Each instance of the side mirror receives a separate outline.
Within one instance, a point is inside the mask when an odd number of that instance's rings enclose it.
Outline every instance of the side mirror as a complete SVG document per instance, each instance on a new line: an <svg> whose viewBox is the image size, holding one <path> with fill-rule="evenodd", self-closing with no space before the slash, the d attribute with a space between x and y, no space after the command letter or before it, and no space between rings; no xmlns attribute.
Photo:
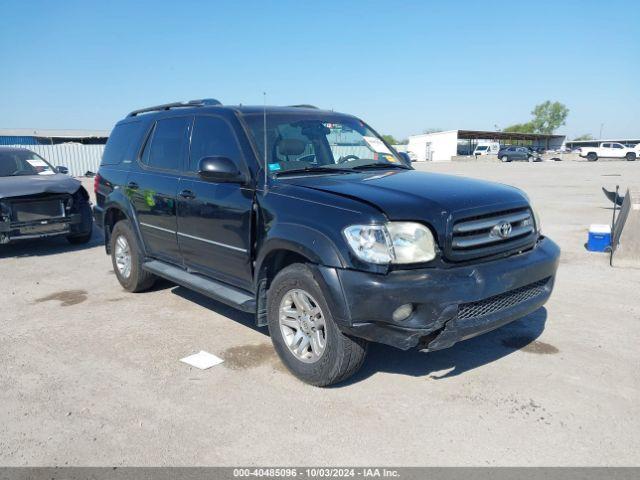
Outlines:
<svg viewBox="0 0 640 480"><path fill-rule="evenodd" d="M242 183L245 181L245 177L239 170L234 162L226 157L216 156L214 157L204 157L199 161L198 174L200 178L208 181L234 183Z"/></svg>
<svg viewBox="0 0 640 480"><path fill-rule="evenodd" d="M65 174L65 175L69 173L69 169L65 166L58 166L56 167L55 168L56 172L61 174Z"/></svg>
<svg viewBox="0 0 640 480"><path fill-rule="evenodd" d="M403 160L408 166L411 166L411 159L407 152L398 152L400 156Z"/></svg>

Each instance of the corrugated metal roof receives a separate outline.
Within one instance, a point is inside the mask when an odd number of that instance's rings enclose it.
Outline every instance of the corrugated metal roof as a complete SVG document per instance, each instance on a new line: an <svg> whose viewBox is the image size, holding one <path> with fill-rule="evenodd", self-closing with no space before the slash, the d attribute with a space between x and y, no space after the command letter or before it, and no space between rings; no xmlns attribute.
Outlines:
<svg viewBox="0 0 640 480"><path fill-rule="evenodd" d="M0 129L0 136L10 136L25 137L34 136L38 137L71 138L87 138L91 137L98 138L108 138L110 131L108 130L97 130L63 129Z"/></svg>

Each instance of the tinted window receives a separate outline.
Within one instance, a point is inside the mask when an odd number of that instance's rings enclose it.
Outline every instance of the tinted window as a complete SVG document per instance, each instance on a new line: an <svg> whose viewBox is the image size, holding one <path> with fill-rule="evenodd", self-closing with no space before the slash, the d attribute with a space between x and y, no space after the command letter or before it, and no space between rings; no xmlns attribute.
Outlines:
<svg viewBox="0 0 640 480"><path fill-rule="evenodd" d="M618 149L623 149L624 147L620 144L614 144L616 143L612 144L612 147Z"/></svg>
<svg viewBox="0 0 640 480"><path fill-rule="evenodd" d="M111 134L105 147L102 158L102 165L108 164L112 165L121 163L126 158L129 162L131 159L131 148L134 144L134 140L138 139L140 134L141 126L140 122L129 123L116 125Z"/></svg>
<svg viewBox="0 0 640 480"><path fill-rule="evenodd" d="M197 171L199 162L202 158L216 156L227 157L233 161L239 166L241 162L241 154L232 127L220 117L204 116L202 117L196 117L192 136L190 160L190 170Z"/></svg>
<svg viewBox="0 0 640 480"><path fill-rule="evenodd" d="M163 169L176 170L180 169L186 149L189 128L191 121L191 117L178 117L176 118L169 118L157 121L155 127L151 140L151 143L146 145L143 157L143 162L154 168Z"/></svg>

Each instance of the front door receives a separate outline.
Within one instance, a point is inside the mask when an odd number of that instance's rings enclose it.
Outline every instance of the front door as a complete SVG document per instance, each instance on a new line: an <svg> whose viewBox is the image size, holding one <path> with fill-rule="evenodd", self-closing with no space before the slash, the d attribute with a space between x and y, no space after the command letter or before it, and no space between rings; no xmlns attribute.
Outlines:
<svg viewBox="0 0 640 480"><path fill-rule="evenodd" d="M172 117L159 120L153 125L140 157L131 168L126 188L137 216L140 229L147 251L151 256L178 264L182 261L177 239L177 210L176 199L181 171L188 149L188 139L193 117Z"/></svg>
<svg viewBox="0 0 640 480"><path fill-rule="evenodd" d="M241 288L250 289L252 285L251 242L251 223L254 192L252 188L235 183L221 183L202 180L197 175L199 161L203 158L215 156L226 157L234 161L241 171L248 172L233 128L224 118L213 115L202 115L195 118L187 171L179 181L178 196L178 241L185 264L188 268L200 272Z"/></svg>

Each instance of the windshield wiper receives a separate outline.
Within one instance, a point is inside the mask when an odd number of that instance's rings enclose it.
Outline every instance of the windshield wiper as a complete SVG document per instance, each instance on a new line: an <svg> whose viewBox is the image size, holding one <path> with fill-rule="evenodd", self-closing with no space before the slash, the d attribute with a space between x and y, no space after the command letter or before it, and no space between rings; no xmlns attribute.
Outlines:
<svg viewBox="0 0 640 480"><path fill-rule="evenodd" d="M400 164L396 164L385 162L376 162L355 166L351 168L354 170L370 169L391 168L396 168L408 170L413 168L408 166Z"/></svg>
<svg viewBox="0 0 640 480"><path fill-rule="evenodd" d="M275 176L280 176L288 174L311 173L350 173L352 170L348 168L330 167L309 166L309 167L300 168L284 170L274 172Z"/></svg>

